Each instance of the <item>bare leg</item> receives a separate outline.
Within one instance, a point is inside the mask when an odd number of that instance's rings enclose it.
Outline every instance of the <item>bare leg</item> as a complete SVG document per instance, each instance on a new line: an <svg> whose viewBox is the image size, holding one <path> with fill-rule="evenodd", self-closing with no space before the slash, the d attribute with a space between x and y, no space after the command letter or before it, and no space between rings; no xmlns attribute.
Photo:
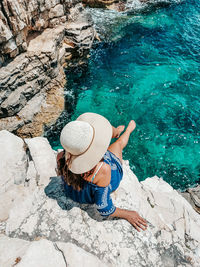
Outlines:
<svg viewBox="0 0 200 267"><path fill-rule="evenodd" d="M122 161L122 151L127 144L129 139L130 135L135 128L136 126L135 122L132 120L131 120L125 131L118 139L118 140L109 146L108 149L110 151L114 154Z"/></svg>
<svg viewBox="0 0 200 267"><path fill-rule="evenodd" d="M112 138L119 138L120 134L124 131L125 126L123 125L121 125L116 128L112 126L113 132Z"/></svg>

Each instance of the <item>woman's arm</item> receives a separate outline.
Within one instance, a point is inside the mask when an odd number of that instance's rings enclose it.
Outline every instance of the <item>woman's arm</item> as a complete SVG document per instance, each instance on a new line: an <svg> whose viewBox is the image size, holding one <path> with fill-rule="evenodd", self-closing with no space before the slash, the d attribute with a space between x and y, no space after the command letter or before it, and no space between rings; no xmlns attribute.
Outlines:
<svg viewBox="0 0 200 267"><path fill-rule="evenodd" d="M115 212L109 216L121 218L126 220L130 223L135 227L137 231L140 231L140 227L142 230L146 230L147 226L147 222L135 211L132 211L124 209L116 208Z"/></svg>

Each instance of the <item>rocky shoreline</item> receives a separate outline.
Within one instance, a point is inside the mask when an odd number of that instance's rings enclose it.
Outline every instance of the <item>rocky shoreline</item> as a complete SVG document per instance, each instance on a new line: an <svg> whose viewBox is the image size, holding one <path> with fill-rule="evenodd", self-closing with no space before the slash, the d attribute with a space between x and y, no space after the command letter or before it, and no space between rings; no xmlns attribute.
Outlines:
<svg viewBox="0 0 200 267"><path fill-rule="evenodd" d="M64 108L64 99L63 92L66 81L66 76L64 72L64 68L69 68L78 65L82 65L86 63L88 54L96 34L90 16L86 13L81 1L43 1L40 3L36 1L9 1L5 0L1 3L0 10L1 35L0 44L1 49L0 56L0 102L1 106L0 111L0 130L6 129L23 137L42 136L44 126L55 122Z"/></svg>
<svg viewBox="0 0 200 267"><path fill-rule="evenodd" d="M142 0L128 1L116 0L77 0L73 1L67 0L30 1L2 0L0 4L0 94L0 130L6 129L22 137L28 137L41 136L44 132L44 127L54 124L64 108L64 89L66 82L66 76L63 70L86 65L89 52L95 38L99 39L95 29L93 23L90 13L86 11L85 7L101 7L120 11L129 10L138 10L167 1L149 0L146 1Z"/></svg>
<svg viewBox="0 0 200 267"><path fill-rule="evenodd" d="M115 204L122 208L135 209L148 220L149 227L146 232L138 233L125 221L112 219L102 220L93 206L77 204L65 197L59 178L48 179L56 176L56 151L53 151L46 138L40 137L34 137L43 135L44 126L53 124L64 109L64 88L67 81L63 70L86 65L90 49L94 40L97 36L90 16L83 6L111 8L120 11L124 8L124 1L76 0L20 1L3 0L0 4L0 107L0 181L1 185L0 206L0 266L40 267L71 266L125 266L190 266L199 267L200 253L200 186L189 189L180 194L165 182L157 177L148 178L140 183L130 169L128 161L123 161L124 177L119 189L112 196ZM48 184L48 197L44 190ZM146 1L153 3L157 1Z"/></svg>
<svg viewBox="0 0 200 267"><path fill-rule="evenodd" d="M80 205L65 197L61 178L56 177L56 151L52 150L47 140L42 137L29 138L24 140L4 130L0 134L0 167L1 171L0 178L1 187L0 208L0 265L4 267L17 265L21 267L34 266L79 266L131 266L199 266L200 254L200 216L184 198L168 184L157 177L148 178L140 183L130 169L128 161L123 162L124 176L119 188L112 195L114 203L119 207L138 211L149 222L147 231L138 233L127 221L112 219L102 219L93 205Z"/></svg>

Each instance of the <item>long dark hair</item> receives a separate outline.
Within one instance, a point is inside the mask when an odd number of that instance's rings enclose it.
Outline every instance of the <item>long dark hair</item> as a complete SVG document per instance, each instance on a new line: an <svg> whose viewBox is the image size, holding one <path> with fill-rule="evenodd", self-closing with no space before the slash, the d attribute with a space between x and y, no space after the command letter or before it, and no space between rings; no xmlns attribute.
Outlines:
<svg viewBox="0 0 200 267"><path fill-rule="evenodd" d="M65 151L64 151L62 156L59 160L58 158L57 165L58 175L59 175L63 176L64 180L67 184L72 186L75 190L79 190L83 189L84 186L86 181L83 179L85 178L90 175L91 175L94 170L94 168L88 172L80 174L76 174L71 172L69 169L69 167L71 163L71 157L69 157L66 161L65 156Z"/></svg>

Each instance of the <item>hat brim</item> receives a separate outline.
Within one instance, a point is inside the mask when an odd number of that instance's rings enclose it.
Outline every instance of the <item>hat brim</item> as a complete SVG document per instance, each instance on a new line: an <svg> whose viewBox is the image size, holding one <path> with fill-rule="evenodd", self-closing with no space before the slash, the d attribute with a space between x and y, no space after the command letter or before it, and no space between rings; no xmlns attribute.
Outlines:
<svg viewBox="0 0 200 267"><path fill-rule="evenodd" d="M69 168L73 173L78 174L84 173L90 170L100 161L107 150L111 140L112 136L112 127L109 121L104 117L98 114L94 113L84 113L77 118L78 121L83 121L87 122L93 127L94 131L94 135L93 140L90 146L83 154L76 156L72 156L71 161Z"/></svg>

